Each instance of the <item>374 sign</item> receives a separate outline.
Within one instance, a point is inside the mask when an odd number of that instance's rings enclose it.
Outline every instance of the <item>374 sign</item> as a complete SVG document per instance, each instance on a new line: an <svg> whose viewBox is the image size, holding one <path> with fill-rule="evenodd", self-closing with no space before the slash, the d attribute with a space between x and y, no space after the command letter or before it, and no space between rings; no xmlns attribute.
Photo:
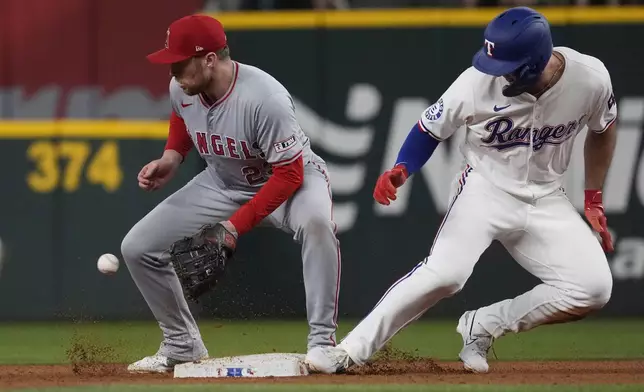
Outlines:
<svg viewBox="0 0 644 392"><path fill-rule="evenodd" d="M120 187L123 177L123 173L119 163L119 147L115 141L105 141L93 152L91 142L85 141L74 141L68 140L56 142L47 140L38 140L29 145L26 153L28 160L32 162L32 169L26 175L26 183L33 192L40 193L48 193L60 188L67 193L79 190L83 177L87 183L100 186L107 192L114 192Z"/></svg>

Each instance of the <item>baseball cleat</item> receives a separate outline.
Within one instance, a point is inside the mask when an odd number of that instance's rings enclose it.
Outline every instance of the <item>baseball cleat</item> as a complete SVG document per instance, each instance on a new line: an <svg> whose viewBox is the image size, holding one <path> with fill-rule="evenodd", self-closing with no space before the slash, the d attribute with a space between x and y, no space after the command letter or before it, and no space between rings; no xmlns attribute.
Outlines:
<svg viewBox="0 0 644 392"><path fill-rule="evenodd" d="M146 357L129 365L127 369L129 373L165 373L172 372L176 364L184 363L190 361L180 361L157 354L155 355Z"/></svg>
<svg viewBox="0 0 644 392"><path fill-rule="evenodd" d="M335 374L344 372L353 363L347 352L342 347L336 346L338 347L314 347L306 354L305 363L311 373Z"/></svg>
<svg viewBox="0 0 644 392"><path fill-rule="evenodd" d="M489 350L492 346L494 339L489 333L475 323L476 311L467 311L460 317L456 331L462 335L464 345L459 354L460 359L463 363L465 369L476 373L487 373L489 369L487 361L487 355Z"/></svg>

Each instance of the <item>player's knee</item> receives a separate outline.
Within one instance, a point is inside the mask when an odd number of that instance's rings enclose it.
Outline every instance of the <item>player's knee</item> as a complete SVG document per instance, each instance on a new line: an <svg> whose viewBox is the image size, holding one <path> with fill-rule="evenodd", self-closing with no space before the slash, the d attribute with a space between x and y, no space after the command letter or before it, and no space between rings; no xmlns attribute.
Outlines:
<svg viewBox="0 0 644 392"><path fill-rule="evenodd" d="M452 273L445 276L442 287L447 295L453 295L461 291L465 285L469 275L464 274L459 272L460 273Z"/></svg>
<svg viewBox="0 0 644 392"><path fill-rule="evenodd" d="M445 296L450 296L455 294L462 290L470 276L471 271L451 268L437 268L428 264L429 269L435 277L438 284L436 286L435 290L439 290Z"/></svg>
<svg viewBox="0 0 644 392"><path fill-rule="evenodd" d="M311 237L325 236L334 233L334 224L331 220L326 214L315 211L311 211L311 214L307 218L301 225L300 230L302 234Z"/></svg>
<svg viewBox="0 0 644 392"><path fill-rule="evenodd" d="M588 300L588 304L590 308L597 309L604 307L610 299L612 292L613 282L610 270L592 273L585 283L585 290Z"/></svg>
<svg viewBox="0 0 644 392"><path fill-rule="evenodd" d="M130 265L131 263L135 263L140 262L146 250L145 250L141 240L135 235L131 231L123 238L121 245L121 252L124 260L126 264Z"/></svg>
<svg viewBox="0 0 644 392"><path fill-rule="evenodd" d="M580 293L574 296L578 296L578 301L588 310L600 309L606 305L610 299L612 292L613 280L609 269L607 268L599 271L585 272L583 280L580 283L581 288Z"/></svg>

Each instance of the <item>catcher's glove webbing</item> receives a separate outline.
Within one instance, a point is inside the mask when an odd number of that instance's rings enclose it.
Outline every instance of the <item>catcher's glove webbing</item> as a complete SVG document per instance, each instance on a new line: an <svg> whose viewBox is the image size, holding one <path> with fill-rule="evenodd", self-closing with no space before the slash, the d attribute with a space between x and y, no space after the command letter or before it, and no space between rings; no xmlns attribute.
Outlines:
<svg viewBox="0 0 644 392"><path fill-rule="evenodd" d="M170 261L181 283L186 298L196 302L198 297L214 287L225 271L226 264L233 254L235 249L235 238L231 241L232 234L225 229L221 224L203 226L199 231L192 236L181 239L172 244L168 252Z"/></svg>

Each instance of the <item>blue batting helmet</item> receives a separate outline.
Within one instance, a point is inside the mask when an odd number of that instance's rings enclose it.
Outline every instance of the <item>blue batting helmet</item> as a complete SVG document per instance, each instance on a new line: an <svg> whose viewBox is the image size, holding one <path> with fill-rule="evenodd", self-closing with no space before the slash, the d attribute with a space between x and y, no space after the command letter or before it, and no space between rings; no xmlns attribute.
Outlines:
<svg viewBox="0 0 644 392"><path fill-rule="evenodd" d="M472 63L475 68L483 73L495 76L512 75L512 82L504 88L504 96L515 96L520 94L528 87L537 81L547 64L552 54L553 46L549 23L543 15L528 7L514 7L505 11L493 19L485 29L483 47L474 55Z"/></svg>

